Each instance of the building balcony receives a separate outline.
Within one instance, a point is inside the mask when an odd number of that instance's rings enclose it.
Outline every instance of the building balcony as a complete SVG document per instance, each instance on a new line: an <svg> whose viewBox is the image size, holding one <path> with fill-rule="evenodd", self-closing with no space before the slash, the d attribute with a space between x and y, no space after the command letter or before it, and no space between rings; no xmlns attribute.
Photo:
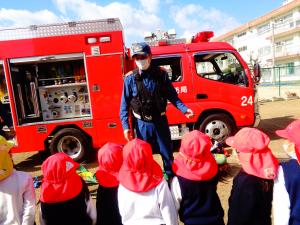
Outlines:
<svg viewBox="0 0 300 225"><path fill-rule="evenodd" d="M292 60L296 58L300 58L300 49L298 48L294 45L289 45L291 46L279 46L275 48L275 52L274 56L275 58L275 62L286 61ZM265 62L270 63L272 64L273 60L272 58L272 54L267 54L269 55L261 56L261 57Z"/></svg>
<svg viewBox="0 0 300 225"><path fill-rule="evenodd" d="M295 45L292 45L288 46L277 46L275 49L275 61L279 61L289 59L296 58L300 57L300 48Z"/></svg>
<svg viewBox="0 0 300 225"><path fill-rule="evenodd" d="M272 27L270 33L267 37L267 39L271 40L274 35L274 39L278 39L282 37L290 35L300 31L300 20L298 17L298 19L281 24L274 27L274 32L272 32Z"/></svg>

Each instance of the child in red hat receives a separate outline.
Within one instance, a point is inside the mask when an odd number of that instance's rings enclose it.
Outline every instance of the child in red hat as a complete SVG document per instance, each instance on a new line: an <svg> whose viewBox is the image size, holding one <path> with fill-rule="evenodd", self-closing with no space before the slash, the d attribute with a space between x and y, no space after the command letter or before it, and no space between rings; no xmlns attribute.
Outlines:
<svg viewBox="0 0 300 225"><path fill-rule="evenodd" d="M190 225L194 224L201 225L224 225L223 217L224 213L218 196L216 190L217 190L218 176L218 166L213 156L210 151L212 145L210 137L198 131L195 130L185 134L182 139L179 153L175 158L172 168L176 175L173 179L171 185L171 191L175 201L176 207L179 211L180 220L186 225Z"/></svg>
<svg viewBox="0 0 300 225"><path fill-rule="evenodd" d="M118 197L120 213L122 217L122 221L124 225L144 225L153 224L178 225L177 212L167 183L163 178L162 168L153 159L151 147L147 142L138 139L134 139L126 144L123 150L123 164L120 170L119 175L120 186L118 192Z"/></svg>
<svg viewBox="0 0 300 225"><path fill-rule="evenodd" d="M228 221L228 225L271 225L271 216L272 202L273 184L277 174L278 168L278 161L271 151L268 147L270 140L266 134L255 128L243 128L234 136L226 139L226 144L236 149L242 168L240 172L234 177L231 193L229 200Z"/></svg>
<svg viewBox="0 0 300 225"><path fill-rule="evenodd" d="M74 160L64 153L56 153L45 160L42 165L43 181L42 181L40 197L41 204L40 217L40 225L90 225L96 223L96 210L91 201L89 191L86 184L76 172L79 164L73 161Z"/></svg>
<svg viewBox="0 0 300 225"><path fill-rule="evenodd" d="M8 151L13 147L13 143L6 140L4 137L0 136L0 224L3 225L9 224L12 225L33 225L35 217L35 208L36 200L32 177L28 173L20 171L16 171L13 167L13 163Z"/></svg>
<svg viewBox="0 0 300 225"><path fill-rule="evenodd" d="M120 213L119 212L118 201L117 197L119 184L118 178L118 174L123 161L122 152L122 146L114 143L107 143L99 150L98 155L98 163L99 165L97 170L96 175L99 185L97 192L97 200L96 204L97 210L97 225L122 225Z"/></svg>
<svg viewBox="0 0 300 225"><path fill-rule="evenodd" d="M275 180L274 187L273 197L274 221L274 225L300 225L300 162L300 120L296 120L289 124L285 129L276 131L277 135L286 139L285 143L283 146L284 149L291 158L288 162L281 163L281 166L279 167L277 179Z"/></svg>

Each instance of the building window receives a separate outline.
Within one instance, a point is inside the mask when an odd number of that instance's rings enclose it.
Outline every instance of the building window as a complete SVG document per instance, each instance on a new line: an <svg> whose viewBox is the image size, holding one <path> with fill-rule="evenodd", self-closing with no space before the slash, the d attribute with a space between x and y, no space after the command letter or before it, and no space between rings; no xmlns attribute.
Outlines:
<svg viewBox="0 0 300 225"><path fill-rule="evenodd" d="M275 43L276 47L280 46L284 46L293 45L293 39L291 38L289 39L287 39L279 41Z"/></svg>
<svg viewBox="0 0 300 225"><path fill-rule="evenodd" d="M291 20L293 15L291 14L292 13L288 14L284 16L280 17L275 20L275 24L277 25L281 24L286 23L286 22Z"/></svg>
<svg viewBox="0 0 300 225"><path fill-rule="evenodd" d="M258 55L261 56L265 56L271 54L271 46L264 46L266 47L262 47L258 49Z"/></svg>
<svg viewBox="0 0 300 225"><path fill-rule="evenodd" d="M261 26L257 27L257 33L260 34L264 33L270 30L270 23L266 23L268 24L265 24Z"/></svg>
<svg viewBox="0 0 300 225"><path fill-rule="evenodd" d="M247 46L243 46L239 48L238 49L239 52L246 51L247 50Z"/></svg>
<svg viewBox="0 0 300 225"><path fill-rule="evenodd" d="M246 35L246 31L238 34L237 33L237 37L241 37Z"/></svg>
<svg viewBox="0 0 300 225"><path fill-rule="evenodd" d="M287 65L287 75L293 75L295 73L294 62L289 63L285 64Z"/></svg>

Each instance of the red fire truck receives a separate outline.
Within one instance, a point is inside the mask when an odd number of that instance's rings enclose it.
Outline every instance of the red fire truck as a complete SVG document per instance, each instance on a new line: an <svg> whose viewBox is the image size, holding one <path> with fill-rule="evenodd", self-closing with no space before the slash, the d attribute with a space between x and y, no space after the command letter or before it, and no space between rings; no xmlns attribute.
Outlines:
<svg viewBox="0 0 300 225"><path fill-rule="evenodd" d="M52 153L62 151L68 154L77 161L83 160L93 148L98 148L108 141L121 143L125 142L119 116L120 102L124 75L134 67L130 56L130 50L125 47L123 37L122 26L118 18L111 19L33 26L24 28L6 29L0 31L0 68L7 85L8 104L10 104L16 143L13 152L37 151L48 150ZM193 37L190 43L182 39L159 40L151 43L153 55L153 63L166 69L180 97L187 106L193 110L196 116L192 119L188 119L169 103L167 113L173 139L179 139L186 130L199 129L218 141L222 140L234 132L237 127L258 125L259 117L254 83L247 65L235 49L227 43L215 42L208 42L213 33L203 32Z"/></svg>

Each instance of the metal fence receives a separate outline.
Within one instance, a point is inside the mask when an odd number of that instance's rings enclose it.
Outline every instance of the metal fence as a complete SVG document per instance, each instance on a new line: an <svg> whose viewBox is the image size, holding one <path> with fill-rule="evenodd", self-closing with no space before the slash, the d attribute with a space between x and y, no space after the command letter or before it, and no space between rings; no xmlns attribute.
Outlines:
<svg viewBox="0 0 300 225"><path fill-rule="evenodd" d="M261 68L261 78L260 82L258 86L260 90L261 96L266 95L274 97L287 97L300 96L300 66L276 66L278 67L266 68Z"/></svg>

